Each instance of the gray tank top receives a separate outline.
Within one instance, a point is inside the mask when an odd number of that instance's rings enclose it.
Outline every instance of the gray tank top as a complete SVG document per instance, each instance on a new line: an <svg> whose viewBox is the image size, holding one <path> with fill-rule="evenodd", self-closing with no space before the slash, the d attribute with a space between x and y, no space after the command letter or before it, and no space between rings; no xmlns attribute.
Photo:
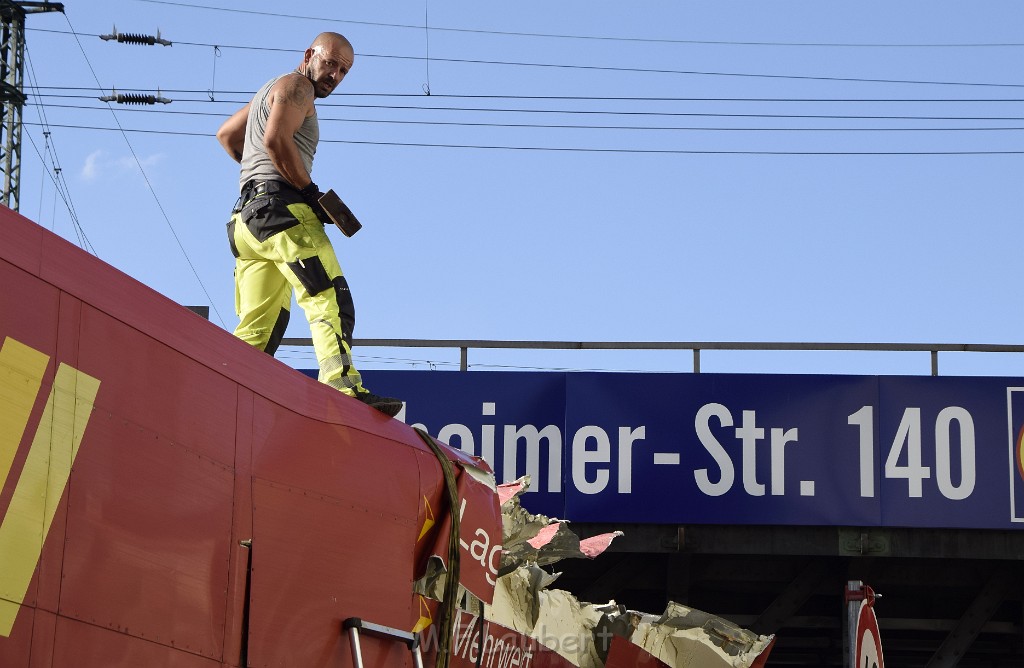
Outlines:
<svg viewBox="0 0 1024 668"><path fill-rule="evenodd" d="M272 79L262 86L251 102L248 117L240 173L240 187L250 180L262 181L269 180L286 181L274 166L264 144L264 134L269 113L268 94L275 83L285 74ZM306 171L311 174L313 159L319 138L319 127L315 107L313 115L307 117L293 136Z"/></svg>

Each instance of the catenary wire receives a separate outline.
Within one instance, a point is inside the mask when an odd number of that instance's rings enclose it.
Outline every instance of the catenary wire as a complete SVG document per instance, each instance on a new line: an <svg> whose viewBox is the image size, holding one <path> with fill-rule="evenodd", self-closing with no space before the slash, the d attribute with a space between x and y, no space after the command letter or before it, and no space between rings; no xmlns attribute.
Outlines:
<svg viewBox="0 0 1024 668"><path fill-rule="evenodd" d="M31 134L27 135L34 149L39 156L45 170L55 185L55 192L59 194L66 207L80 245L93 255L97 256L96 250L87 236L75 209L68 184L58 158L54 138L49 129L49 125L44 106L40 103L33 103L47 139L44 149L49 157L52 170L46 170L46 156L41 153ZM34 65L30 50L26 46L25 50L30 90L37 88L37 79L35 74Z"/></svg>
<svg viewBox="0 0 1024 668"><path fill-rule="evenodd" d="M712 40L699 40L580 35L491 30L435 26L428 29L436 31L523 37L629 42L668 44L686 44L742 46L801 47L874 48L1004 48L1024 47L1024 43L1007 42L1001 43L835 43ZM421 25L363 21L299 15L233 8L226 8L165 0L135 0L141 2L207 10L321 22L332 22L380 27L423 30L425 26Z"/></svg>
<svg viewBox="0 0 1024 668"><path fill-rule="evenodd" d="M320 103L318 108L373 109L379 109L399 111L446 111L492 113L550 114L567 115L598 115L640 117L699 117L734 118L810 119L853 120L916 120L939 121L1024 121L1024 116L953 116L893 114L796 114L693 112L595 110L464 107L431 107L396 105L351 104L343 103ZM63 99L96 99L92 96L80 95L58 95L46 94L42 96ZM146 111L153 113L166 113L174 110L155 109ZM209 103L209 100L180 100L179 101Z"/></svg>
<svg viewBox="0 0 1024 668"><path fill-rule="evenodd" d="M141 173L154 200L162 216L193 274L222 326L226 328L226 324L204 284L174 228L152 184L127 135L128 130L123 129L112 106L110 108L111 115ZM69 19L65 13L65 18L71 31L75 36L75 40L97 85L102 89L102 85ZM67 127L54 125L54 127Z"/></svg>
<svg viewBox="0 0 1024 668"><path fill-rule="evenodd" d="M93 255L98 256L95 250L77 219L77 215L73 213L73 207L71 206L70 199L65 190L58 181L58 178L49 170L44 170L55 186L55 194L59 194L69 211L75 232L81 246L83 248ZM40 159L45 164L44 157L31 134L27 134L30 143Z"/></svg>
<svg viewBox="0 0 1024 668"><path fill-rule="evenodd" d="M930 132L1010 131L1024 130L1024 127L990 126L957 127L743 127L604 125L593 125L542 123L497 123L462 121L407 120L388 119L328 117L320 116L320 122L331 122L433 126L546 129L680 131L712 131L817 132L822 131L845 132L886 132L890 131L903 132L925 131ZM214 112L190 111L156 108L125 108L124 113L155 114L225 118L226 114ZM106 112L104 107L84 105L50 104L51 108L84 110ZM984 118L984 120L1015 120L1024 121L1024 116L1013 119L994 119ZM876 117L884 121L890 117ZM842 117L858 119L862 117ZM951 116L942 120L952 120ZM983 120L977 117L970 120ZM929 116L926 120L935 120Z"/></svg>
<svg viewBox="0 0 1024 668"><path fill-rule="evenodd" d="M988 87L1001 88L1024 88L1024 84L988 82L962 82L926 80L823 76L710 71L702 70L684 70L657 68L646 68L512 61L474 59L444 58L432 56L429 61L458 64L546 68L625 73L663 74L697 76L755 78L778 80L870 83L916 85ZM176 42L185 45L225 49L236 48L296 52L292 49L271 49L267 47L235 47L230 45L190 42ZM417 61L425 59L425 56L413 56L386 54L360 53L359 58L380 58Z"/></svg>
<svg viewBox="0 0 1024 668"><path fill-rule="evenodd" d="M525 151L579 152L595 153L689 155L768 155L785 156L790 155L813 156L945 156L968 155L1024 155L1024 150L876 151L792 151L723 150L661 149L571 147L517 146L473 144L459 144L349 140L320 138L323 143L401 147ZM145 129L117 128L68 124L51 124L51 126L74 129L172 135L180 136L215 137L213 133L203 132L173 131Z"/></svg>
<svg viewBox="0 0 1024 668"><path fill-rule="evenodd" d="M749 103L954 103L1024 103L1024 97L976 98L918 98L812 97L734 97L653 96L542 95L476 94L442 93L429 95L430 99L514 100L519 101L585 101L636 102L716 102ZM162 93L171 94L175 93L233 95L242 96L248 101L255 94L255 90L224 90L159 88ZM392 93L348 91L341 94L345 97L364 98L408 98L425 99L424 95L417 93ZM40 90L75 91L91 91L95 93L106 93L106 89L102 89L92 86L65 86L36 86ZM127 86L122 89L140 92L156 93L156 88ZM207 98L174 101L216 102L221 103L231 101L211 100ZM333 106L330 101L320 101L317 106ZM93 98L93 94L81 97Z"/></svg>

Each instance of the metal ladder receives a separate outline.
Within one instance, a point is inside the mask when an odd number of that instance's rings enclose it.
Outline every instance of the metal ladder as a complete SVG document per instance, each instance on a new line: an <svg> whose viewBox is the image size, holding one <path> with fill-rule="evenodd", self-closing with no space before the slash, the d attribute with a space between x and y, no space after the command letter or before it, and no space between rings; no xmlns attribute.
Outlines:
<svg viewBox="0 0 1024 668"><path fill-rule="evenodd" d="M413 659L414 668L423 668L422 657L420 647L420 634L406 631L365 621L357 617L353 617L344 620L341 627L349 632L351 641L354 664L354 668L364 668L362 660L360 630L381 637L399 641L407 645Z"/></svg>

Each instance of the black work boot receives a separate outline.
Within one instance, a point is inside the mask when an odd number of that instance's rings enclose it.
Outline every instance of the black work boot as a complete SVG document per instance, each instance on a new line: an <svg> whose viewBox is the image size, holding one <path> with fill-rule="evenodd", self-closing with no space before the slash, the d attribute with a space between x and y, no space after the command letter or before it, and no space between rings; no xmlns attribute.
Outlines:
<svg viewBox="0 0 1024 668"><path fill-rule="evenodd" d="M393 417L401 411L403 404L401 400L393 398L381 396L368 391L363 391L355 393L355 398L367 405L391 417Z"/></svg>

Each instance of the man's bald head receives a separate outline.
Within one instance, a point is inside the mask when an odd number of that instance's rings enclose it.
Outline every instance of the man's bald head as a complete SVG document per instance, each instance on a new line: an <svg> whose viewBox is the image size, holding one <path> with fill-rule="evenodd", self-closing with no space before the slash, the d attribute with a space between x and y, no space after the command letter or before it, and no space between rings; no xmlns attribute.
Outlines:
<svg viewBox="0 0 1024 668"><path fill-rule="evenodd" d="M329 96L352 67L354 60L354 50L349 40L339 33L325 32L318 35L304 54L303 61L299 71L307 77L313 84L316 96L322 98Z"/></svg>
<svg viewBox="0 0 1024 668"><path fill-rule="evenodd" d="M316 37L309 48L315 49L319 47L326 48L346 48L350 51L354 50L348 39L339 33L331 32L323 32Z"/></svg>

